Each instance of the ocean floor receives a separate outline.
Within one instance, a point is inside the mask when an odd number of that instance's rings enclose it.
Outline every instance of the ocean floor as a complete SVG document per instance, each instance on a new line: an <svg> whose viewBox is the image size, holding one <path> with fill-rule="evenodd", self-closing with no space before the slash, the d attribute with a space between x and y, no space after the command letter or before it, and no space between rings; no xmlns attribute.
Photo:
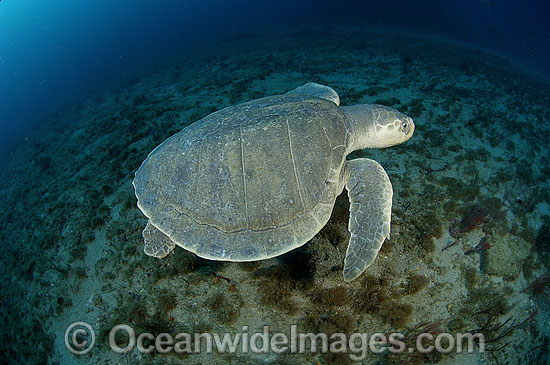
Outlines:
<svg viewBox="0 0 550 365"><path fill-rule="evenodd" d="M189 53L184 59L155 72L145 72L108 87L44 119L3 164L0 174L0 271L2 278L0 304L0 362L65 364L204 363L342 364L354 362L347 353L264 354L224 353L115 353L109 347L109 333L116 324L129 324L137 333L214 333L259 332L268 324L272 332L290 333L293 323L301 333L405 333L410 344L418 333L484 333L487 351L438 353L368 354L358 362L366 364L550 364L550 229L550 88L508 61L480 50L427 38L377 32L359 28L323 27L232 37ZM341 274L348 237L347 226L349 204L345 193L338 199L330 222L307 245L275 259L243 264L206 261L178 247L162 261L144 254L141 232L147 220L139 211L131 182L138 167L152 149L175 132L216 110L252 99L285 92L309 81L327 85L338 91L343 105L375 103L391 106L412 117L417 125L413 138L405 144L383 150L364 150L350 157L369 156L386 168L394 187L391 240L387 240L374 264L358 279L346 285ZM96 346L85 356L72 355L63 342L66 328L75 321L89 322L96 334Z"/></svg>

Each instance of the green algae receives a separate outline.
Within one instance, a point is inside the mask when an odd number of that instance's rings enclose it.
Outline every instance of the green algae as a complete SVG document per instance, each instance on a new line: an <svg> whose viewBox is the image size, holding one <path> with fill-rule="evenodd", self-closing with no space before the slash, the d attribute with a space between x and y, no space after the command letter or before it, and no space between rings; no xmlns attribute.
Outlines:
<svg viewBox="0 0 550 365"><path fill-rule="evenodd" d="M212 313L215 321L227 325L231 325L240 317L240 309L243 304L243 302L238 292L225 292L219 291L212 294L206 301L207 305Z"/></svg>
<svg viewBox="0 0 550 365"><path fill-rule="evenodd" d="M435 210L433 211L426 209L421 213L413 218L413 217L406 215L403 216L401 224L404 228L401 238L401 243L405 252L416 255L426 262L431 262L433 253L435 252L435 246L434 239L441 237L443 230L440 218Z"/></svg>
<svg viewBox="0 0 550 365"><path fill-rule="evenodd" d="M410 280L405 290L391 287L389 279L377 278L371 275L366 275L362 281L360 287L354 292L352 308L356 313L367 313L378 317L385 322L396 328L402 328L406 326L413 312L412 304L401 302L402 296L415 294L425 286L425 282L421 279L412 279L413 283Z"/></svg>
<svg viewBox="0 0 550 365"><path fill-rule="evenodd" d="M260 300L262 304L275 309L278 311L291 315L296 314L299 308L297 303L293 297L293 293L297 289L295 281L291 279L291 274L289 269L286 265L278 266L256 271L254 275L259 279L257 286L260 291Z"/></svg>
<svg viewBox="0 0 550 365"><path fill-rule="evenodd" d="M398 99L394 97L393 98L383 99L379 99L375 100L374 104L378 104L393 107L399 107L397 106L401 105L401 101Z"/></svg>
<svg viewBox="0 0 550 365"><path fill-rule="evenodd" d="M406 283L403 287L403 293L406 295L412 295L417 293L425 288L429 282L427 277L423 275L417 274L412 274L407 277L407 279Z"/></svg>
<svg viewBox="0 0 550 365"><path fill-rule="evenodd" d="M391 302L386 306L380 309L380 314L385 322L389 323L392 327L400 329L405 327L409 322L409 320L413 312L413 308L411 304L407 303Z"/></svg>
<svg viewBox="0 0 550 365"><path fill-rule="evenodd" d="M318 303L319 305L332 307L337 306L343 306L349 304L350 296L348 288L344 286L337 286L335 287L320 289L315 290L312 295L313 298L313 302Z"/></svg>

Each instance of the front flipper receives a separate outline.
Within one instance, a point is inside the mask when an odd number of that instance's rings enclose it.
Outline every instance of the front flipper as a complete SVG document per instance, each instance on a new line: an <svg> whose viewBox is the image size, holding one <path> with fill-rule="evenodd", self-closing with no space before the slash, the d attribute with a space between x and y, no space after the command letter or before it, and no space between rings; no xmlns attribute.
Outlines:
<svg viewBox="0 0 550 365"><path fill-rule="evenodd" d="M340 99L337 93L330 87L311 82L309 82L292 90L286 93L289 94L295 94L312 96L334 102L338 106L340 103Z"/></svg>
<svg viewBox="0 0 550 365"><path fill-rule="evenodd" d="M159 230L149 221L148 222L142 233L144 240L144 251L147 255L162 259L168 255L174 248L175 244L169 237Z"/></svg>
<svg viewBox="0 0 550 365"><path fill-rule="evenodd" d="M345 184L350 201L350 216L348 229L351 235L344 263L344 269L343 273L345 282L349 282L357 278L375 259L385 239L389 239L393 190L388 176L382 166L377 162L370 159L362 158L347 161L345 167Z"/></svg>

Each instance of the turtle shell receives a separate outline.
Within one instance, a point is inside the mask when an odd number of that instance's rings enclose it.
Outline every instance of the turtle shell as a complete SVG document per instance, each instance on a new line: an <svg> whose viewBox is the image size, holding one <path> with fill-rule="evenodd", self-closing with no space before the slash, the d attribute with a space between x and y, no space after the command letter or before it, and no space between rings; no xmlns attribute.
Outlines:
<svg viewBox="0 0 550 365"><path fill-rule="evenodd" d="M151 152L135 174L134 185L139 207L155 227L168 236L178 245L204 258L233 261L249 261L274 257L302 245L312 238L328 221L336 198L342 189L340 174L347 150L349 136L348 125L340 108L331 101L308 96L284 94L260 99L227 108L209 115L185 128L166 140Z"/></svg>

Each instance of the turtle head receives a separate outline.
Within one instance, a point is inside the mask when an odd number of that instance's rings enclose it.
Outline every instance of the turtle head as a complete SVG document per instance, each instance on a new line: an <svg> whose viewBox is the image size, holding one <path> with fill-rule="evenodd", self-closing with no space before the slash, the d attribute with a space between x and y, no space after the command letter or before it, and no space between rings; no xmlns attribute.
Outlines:
<svg viewBox="0 0 550 365"><path fill-rule="evenodd" d="M342 108L352 128L353 137L353 144L351 150L370 148L385 148L400 144L410 139L414 132L415 126L412 118L392 108L386 106L373 104L361 104Z"/></svg>

